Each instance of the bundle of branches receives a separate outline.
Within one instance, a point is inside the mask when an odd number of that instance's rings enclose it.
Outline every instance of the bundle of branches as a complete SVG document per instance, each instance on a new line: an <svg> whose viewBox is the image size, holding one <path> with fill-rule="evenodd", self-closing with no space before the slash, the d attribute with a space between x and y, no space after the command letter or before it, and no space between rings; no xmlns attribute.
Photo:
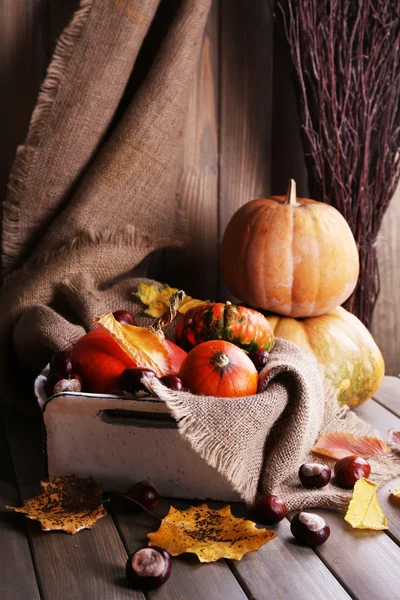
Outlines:
<svg viewBox="0 0 400 600"><path fill-rule="evenodd" d="M376 241L383 216L393 196L400 177L400 0L288 0L281 6L285 31L294 68L302 128L303 145L309 177L311 197L335 206L344 216L350 225L358 245L360 258L360 275L357 287L347 306L369 327L379 292L379 279L376 248Z"/></svg>

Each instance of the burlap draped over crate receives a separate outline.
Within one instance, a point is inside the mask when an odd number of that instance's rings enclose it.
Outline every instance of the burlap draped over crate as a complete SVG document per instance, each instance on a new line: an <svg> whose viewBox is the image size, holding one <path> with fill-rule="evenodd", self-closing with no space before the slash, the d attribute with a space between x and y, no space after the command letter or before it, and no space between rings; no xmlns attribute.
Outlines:
<svg viewBox="0 0 400 600"><path fill-rule="evenodd" d="M172 0L159 6L159 0L82 0L80 9L60 39L39 96L25 144L19 148L10 178L9 193L3 205L2 240L2 260L4 280L0 302L1 384L2 399L22 411L35 410L31 381L47 362L52 352L67 348L93 326L93 317L125 307L136 314L139 325L151 322L132 294L137 283L129 274L152 250L184 242L184 225L175 192L180 163L179 152L186 107L211 0ZM158 382L151 381L152 391L165 401L178 421L180 431L205 460L220 471L248 503L254 499L257 489L277 493L293 508L316 506L345 509L351 493L330 485L320 492L300 489L297 478L298 466L310 457L310 448L321 431L342 430L365 434L370 428L349 411L338 407L333 391L324 388L320 370L312 356L289 343L278 340L263 378L261 393L247 398L207 398L168 390ZM400 473L398 463L390 458L372 460L375 481ZM162 40L155 53L152 40L164 29Z"/></svg>

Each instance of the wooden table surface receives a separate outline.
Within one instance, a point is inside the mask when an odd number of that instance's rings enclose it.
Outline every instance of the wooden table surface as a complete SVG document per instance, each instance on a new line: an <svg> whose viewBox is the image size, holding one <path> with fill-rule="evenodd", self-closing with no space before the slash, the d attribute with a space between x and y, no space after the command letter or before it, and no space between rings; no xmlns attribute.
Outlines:
<svg viewBox="0 0 400 600"><path fill-rule="evenodd" d="M167 583L156 591L146 594L129 589L123 572L128 553L145 544L146 534L159 526L149 514L110 514L100 520L92 530L85 530L73 536L60 532L43 533L38 523L1 509L0 516L0 598L6 600L71 600L176 599L189 600L294 599L298 600L358 598L364 600L398 600L400 596L400 505L390 501L388 491L394 482L383 485L378 494L389 524L387 533L351 529L339 514L326 511L315 511L325 517L331 527L331 537L318 551L296 545L290 534L289 521L285 520L276 527L277 538L240 561L221 561L209 564L200 564L195 556L189 555L173 559L172 575ZM38 483L43 476L40 422L16 416L5 409L3 429L0 433L0 504L16 504L38 492ZM375 397L357 410L358 414L370 422L385 440L389 428L400 428L400 378L387 376ZM158 514L167 513L169 502L164 499L157 509ZM175 507L186 507L187 502L171 500Z"/></svg>

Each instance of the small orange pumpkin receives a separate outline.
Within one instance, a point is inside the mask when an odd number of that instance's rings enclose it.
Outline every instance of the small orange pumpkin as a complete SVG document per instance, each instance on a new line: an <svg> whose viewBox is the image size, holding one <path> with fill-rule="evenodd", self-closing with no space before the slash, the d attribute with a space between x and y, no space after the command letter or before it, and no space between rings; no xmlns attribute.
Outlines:
<svg viewBox="0 0 400 600"><path fill-rule="evenodd" d="M251 395L257 393L258 379L258 374L254 365L245 352L230 342L219 340L211 340L199 344L190 351L182 364L178 375L184 382L188 389L194 394L210 396L231 397Z"/></svg>
<svg viewBox="0 0 400 600"><path fill-rule="evenodd" d="M334 309L348 299L355 287L359 272L359 261L357 248L351 230L342 215L332 206L305 198L296 198L295 182L291 180L286 198L278 196L251 201L240 208L234 215L226 228L221 247L221 268L223 277L231 292L242 301L252 306L287 316L298 317L318 316Z"/></svg>

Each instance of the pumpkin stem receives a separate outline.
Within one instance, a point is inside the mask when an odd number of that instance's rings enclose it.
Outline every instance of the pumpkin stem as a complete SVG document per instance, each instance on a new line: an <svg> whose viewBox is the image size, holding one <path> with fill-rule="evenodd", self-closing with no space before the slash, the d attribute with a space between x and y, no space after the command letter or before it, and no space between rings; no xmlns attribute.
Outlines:
<svg viewBox="0 0 400 600"><path fill-rule="evenodd" d="M213 361L213 364L217 369L222 371L226 369L230 362L228 357L225 353L221 352L218 352L214 357L212 363Z"/></svg>
<svg viewBox="0 0 400 600"><path fill-rule="evenodd" d="M155 320L149 328L149 330L156 334L160 339L166 338L163 332L163 328L170 324L174 321L177 316L179 306L183 300L186 294L183 290L172 294L169 300L169 308L162 316Z"/></svg>
<svg viewBox="0 0 400 600"><path fill-rule="evenodd" d="M298 205L296 197L296 183L294 179L290 179L289 181L288 188L284 204L288 204L294 206Z"/></svg>

